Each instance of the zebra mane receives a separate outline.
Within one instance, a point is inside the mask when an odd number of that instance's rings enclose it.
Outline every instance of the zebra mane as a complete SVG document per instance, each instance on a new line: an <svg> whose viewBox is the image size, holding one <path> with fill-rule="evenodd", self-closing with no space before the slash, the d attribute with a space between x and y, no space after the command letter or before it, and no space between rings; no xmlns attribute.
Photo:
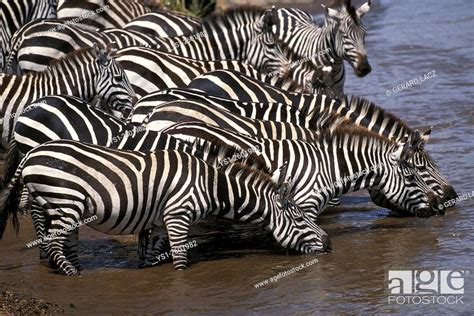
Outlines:
<svg viewBox="0 0 474 316"><path fill-rule="evenodd" d="M52 61L49 65L43 72L47 72L52 70L61 66L67 61L69 61L73 59L83 59L80 57L86 57L88 60L91 56L93 60L94 58L93 51L93 47L85 47L74 51L58 59Z"/></svg>
<svg viewBox="0 0 474 316"><path fill-rule="evenodd" d="M356 9L351 3L351 0L336 0L334 4L334 8L341 12L347 12L348 14L356 24L357 25L361 25L362 22L360 18L358 17Z"/></svg>
<svg viewBox="0 0 474 316"><path fill-rule="evenodd" d="M372 102L368 100L358 96L352 96L349 103L345 97L346 107L348 103L348 110L352 113L360 113L369 114L370 118L375 117L383 117L387 122L387 126L399 126L402 130L401 136L407 134L413 137L414 131L407 126L401 119L391 113L388 112L379 106Z"/></svg>
<svg viewBox="0 0 474 316"><path fill-rule="evenodd" d="M245 23L251 22L255 22L264 12L264 8L257 6L247 5L230 8L222 12L216 12L209 15L203 19L202 24L203 28L205 29L210 26L214 26L223 24L227 25L231 22L235 21L239 21L239 25L241 20Z"/></svg>
<svg viewBox="0 0 474 316"><path fill-rule="evenodd" d="M323 141L330 146L334 145L338 148L344 146L350 148L358 147L361 143L365 143L369 146L384 151L389 151L399 144L398 143L385 137L370 131L363 127L355 125L346 125L338 126L331 131L327 130L322 130L320 134Z"/></svg>
<svg viewBox="0 0 474 316"><path fill-rule="evenodd" d="M339 127L349 125L354 125L351 121L337 113L333 112L324 111L315 116L309 121L308 128L311 130L319 131L324 130L335 131ZM302 112L303 118L305 116Z"/></svg>

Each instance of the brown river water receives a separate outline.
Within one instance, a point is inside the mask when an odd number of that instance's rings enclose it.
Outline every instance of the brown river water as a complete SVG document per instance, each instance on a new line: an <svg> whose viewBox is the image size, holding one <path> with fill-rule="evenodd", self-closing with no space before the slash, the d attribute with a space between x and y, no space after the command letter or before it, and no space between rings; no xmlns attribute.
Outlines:
<svg viewBox="0 0 474 316"><path fill-rule="evenodd" d="M57 274L38 260L38 249L26 249L25 244L36 239L30 217L21 217L21 229L17 238L10 226L0 245L0 289L30 293L43 300L59 304L67 314L213 314L217 315L266 314L298 315L343 313L448 314L474 314L474 216L474 198L460 202L444 216L425 219L401 217L371 204L364 191L343 198L343 206L326 212L318 222L332 238L333 252L325 255L291 255L274 243L270 235L258 228L220 220L203 223L194 227L191 239L198 245L190 250L190 267L184 271L174 271L171 263L145 269L137 269L136 236L117 237L101 234L87 227L81 227L80 258L84 271L80 279ZM474 2L469 0L434 1L420 0L390 1L378 0L364 19L368 30L367 43L369 58L374 71L362 80L349 73L345 91L367 97L400 117L413 127L424 129L433 124L434 129L427 149L460 195L474 192L473 174L474 168L474 78L473 74ZM464 294L457 304L388 303L388 270L464 270ZM435 76L401 92L397 86L434 70ZM301 265L305 268L257 288L253 285Z"/></svg>

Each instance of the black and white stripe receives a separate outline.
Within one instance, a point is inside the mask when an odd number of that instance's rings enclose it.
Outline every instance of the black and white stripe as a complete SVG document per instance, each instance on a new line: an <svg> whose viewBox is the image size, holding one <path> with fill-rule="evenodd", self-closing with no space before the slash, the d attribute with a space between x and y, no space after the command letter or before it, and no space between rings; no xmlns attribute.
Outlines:
<svg viewBox="0 0 474 316"><path fill-rule="evenodd" d="M91 101L96 98L117 116L122 116L123 112L131 110L134 93L122 68L111 55L110 49L102 49L95 45L94 47L78 51L52 65L44 72L21 76L8 75L0 74L0 98L1 110L0 115L3 121L2 146L7 147L12 137L16 120L23 111L25 105L43 96L58 94L66 94L76 96L84 100Z"/></svg>
<svg viewBox="0 0 474 316"><path fill-rule="evenodd" d="M42 18L52 18L56 17L56 10L57 0L17 0L13 1L0 1L0 71L3 71L6 65L6 57L10 52L10 45L11 39L14 33L27 23Z"/></svg>
<svg viewBox="0 0 474 316"><path fill-rule="evenodd" d="M427 194L419 202L414 204L403 201L411 194L411 187L403 172L395 166L389 165L388 157L399 148L394 142L390 146L379 140L379 136L351 126L334 128L332 133L324 132L314 141L264 139L235 133L216 126L199 123L190 123L186 122L171 126L162 132L187 141L194 141L202 139L218 144L225 144L241 148L245 152L251 152L257 149L259 154L270 170L274 170L286 161L292 184L291 191L294 202L314 220L333 198L337 198L346 193L366 189L383 197L399 211L425 217L434 214L434 210L430 210L437 204L437 200L421 178L417 176L419 189ZM378 182L377 177L386 177L384 181L389 181L398 192L390 193ZM357 175L343 185L330 188L331 183L350 175ZM383 170L361 172L377 165L383 165ZM415 167L409 167L410 175L417 173ZM358 135L358 140L348 141Z"/></svg>
<svg viewBox="0 0 474 316"><path fill-rule="evenodd" d="M111 1L97 0L58 0L57 12L58 18L66 20L71 20L78 17L85 17L81 21L81 23L96 28L118 28L122 27L127 23L138 17L150 12L152 10L142 2L144 1L134 0L115 0Z"/></svg>
<svg viewBox="0 0 474 316"><path fill-rule="evenodd" d="M20 180L24 183L51 222L45 233L49 235L92 215L98 216L96 220L88 224L91 228L110 234L137 234L151 229L152 240L145 250L145 264L152 265L159 262L155 255L161 251L162 242L156 242L156 237L162 236L165 228L173 251L186 243L190 226L211 214L260 225L269 230L280 245L306 253L329 250L330 244L326 233L308 219L305 214L290 201L280 188L285 185L286 175L285 168L273 177L279 180L278 184L269 179L268 175L240 164L231 164L218 169L219 153L212 165L180 151L159 151L148 153L122 151L65 140L49 142L30 151L21 163L15 175L2 196L2 208L5 212L5 205L15 214L9 207ZM48 256L59 269L68 275L77 275L80 269L77 258L77 240L78 228L54 237L47 247ZM173 262L176 269L184 269L187 264L187 252L173 252ZM0 236L2 235L8 217L2 216ZM153 261L146 260L154 257Z"/></svg>

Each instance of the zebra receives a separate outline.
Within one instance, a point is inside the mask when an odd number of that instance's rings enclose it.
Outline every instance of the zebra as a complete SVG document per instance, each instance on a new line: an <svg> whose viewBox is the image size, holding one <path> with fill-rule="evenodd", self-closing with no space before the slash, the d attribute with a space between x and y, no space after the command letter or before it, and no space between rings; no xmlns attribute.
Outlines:
<svg viewBox="0 0 474 316"><path fill-rule="evenodd" d="M331 98L322 103L318 100L329 98L327 96L316 94L304 94L285 91L269 85L239 73L227 70L217 70L200 76L192 81L187 88L197 90L223 98L238 100L245 102L259 102L260 104L276 102L286 104L305 113L318 113L322 110L330 111L348 119L354 123L383 136L400 142L406 133L413 146L417 142L418 148L410 159L410 162L415 164L428 185L432 188L436 195L444 201L455 199L457 195L453 187L442 174L434 161L424 149L431 132L431 128L422 133L407 126L397 117L368 100L355 96L349 99L345 97L339 101L329 102Z"/></svg>
<svg viewBox="0 0 474 316"><path fill-rule="evenodd" d="M87 25L100 29L111 28L121 28L134 19L150 12L151 12L151 8L140 1L136 0L116 0L112 1L100 0L59 0L57 6L57 14L59 19L70 20L78 17L82 17L81 23Z"/></svg>
<svg viewBox="0 0 474 316"><path fill-rule="evenodd" d="M125 112L130 110L135 99L134 92L122 68L111 55L114 51L109 47L104 49L95 44L92 48L86 48L73 53L53 64L44 72L21 76L0 74L0 115L3 124L2 137L2 147L7 148L14 130L15 123L21 113L29 109L23 107L30 102L43 96L62 93L76 96L88 101L98 97L102 106L106 106L115 116L122 116Z"/></svg>
<svg viewBox="0 0 474 316"><path fill-rule="evenodd" d="M2 13L0 16L0 71L3 71L6 65L6 57L10 51L10 41L14 33L24 25L29 22L41 18L52 18L56 17L56 10L57 0L15 0L13 1L9 0L7 1L0 1L0 12Z"/></svg>
<svg viewBox="0 0 474 316"><path fill-rule="evenodd" d="M200 75L218 69L223 69L235 71L242 73L266 83L293 91L303 91L302 87L292 80L285 77L268 77L261 74L253 67L249 65L236 60L207 61L193 59L145 47L131 47L118 50L116 56L117 61L121 64L131 82L135 92L140 97L158 91L170 88L187 86L194 78Z"/></svg>
<svg viewBox="0 0 474 316"><path fill-rule="evenodd" d="M384 157L388 157L397 150L401 143L394 147L394 141L389 145L385 143L386 139L355 126L346 125L334 128L331 132L323 131L315 141L311 142L296 140L279 140L258 138L232 132L219 127L192 121L173 125L161 131L185 141L196 141L196 139L204 139L215 144L225 144L240 148L245 152L251 152L257 149L266 166L271 170L275 170L283 161L287 163L287 171L291 176L293 200L309 217L315 220L330 201L347 193L367 189L372 193L382 196L393 206L392 210L402 213L415 215L421 217L427 217L443 211L438 208L440 201L428 187L413 166L409 165L410 175L414 175L420 189L426 193L426 197L429 202L429 209L424 203L421 209L409 204L402 205L405 194L398 195L388 194L386 190L382 189L376 177L387 177L385 181L396 187L403 186L396 190L404 191L405 173L400 169L396 171L387 165L389 163ZM337 184L333 190L330 185L350 176L353 175L348 182ZM384 169L380 171L372 169Z"/></svg>
<svg viewBox="0 0 474 316"><path fill-rule="evenodd" d="M158 37L173 37L185 35L190 36L194 35L201 28L202 20L194 17L183 15L174 12L162 11L157 12L152 12L144 14L134 19L123 26L122 28L126 30L149 34Z"/></svg>
<svg viewBox="0 0 474 316"><path fill-rule="evenodd" d="M104 46L115 43L116 47L120 48L132 46L152 46L155 42L155 37L151 35L120 29L92 30L84 28L74 24L69 24L65 21L54 19L41 19L28 23L19 31L14 35L11 41L12 49L7 59L7 68L9 72L19 74L34 71L38 72L44 70L48 65L70 53L82 48L92 46L94 42Z"/></svg>
<svg viewBox="0 0 474 316"><path fill-rule="evenodd" d="M22 113L19 117L15 127L14 138L14 143L9 150L4 165L5 174L3 181L7 184L13 176L21 158L34 148L51 140L69 139L112 148L138 151L169 150L178 150L186 152L206 161L210 158L200 151L194 146L166 134L159 132L146 130L140 127L135 128L78 98L64 95L59 96L49 96L41 98L28 105L29 111ZM33 204L30 209L38 236L43 236L46 225L45 220L41 215L41 209L39 205ZM28 191L23 190L19 208L25 212L29 207L29 195ZM44 248L40 245L40 258L47 258ZM259 162L255 158L252 163ZM265 163L261 162L262 169ZM146 234L140 237L146 238Z"/></svg>
<svg viewBox="0 0 474 316"><path fill-rule="evenodd" d="M320 27L314 24L311 16L298 10L285 8L276 10L275 14L282 23L273 30L277 42L284 42L282 48L287 59L291 61L295 69L291 72L296 80L296 76L301 76L301 72L308 74L323 66L331 66L331 71L327 77L325 84L329 91L340 97L344 94L343 89L345 78L344 59L353 67L356 76L363 77L371 72L371 67L368 61L365 45L366 30L361 19L370 9L371 5L370 0L356 9L351 4L351 0L337 0L334 9L322 5L325 12L325 24Z"/></svg>
<svg viewBox="0 0 474 316"><path fill-rule="evenodd" d="M281 246L305 253L329 251L331 247L329 238L325 232L310 220L291 200L285 189L287 185L285 167L271 177L266 174L238 163L219 168L215 165L221 155L218 151L214 164L210 164L181 151L157 151L145 153L119 150L67 140L47 142L31 150L21 162L12 180L2 194L1 204L3 211L0 224L0 238L3 234L9 214L17 215L12 200L21 180L42 208L43 214L52 220L46 232L52 237L47 249L48 257L65 275L78 275L80 268L77 258L77 246L78 228L69 231L68 226L95 215L96 220L87 225L96 230L110 234L135 234L152 229L152 239L146 251L145 265L157 264L156 253L160 252L162 242L156 238L163 235L163 225L166 229L172 251L177 249L186 243L190 226L211 215L257 224L272 232L275 239ZM187 255L185 251L173 251L173 261L175 269L184 269L187 265ZM149 260L154 254L155 261Z"/></svg>
<svg viewBox="0 0 474 316"><path fill-rule="evenodd" d="M269 31L269 12L262 9L248 8L230 10L220 15L209 17L203 21L202 30L203 37L200 32L191 41L189 36L180 36L167 39L159 38L142 33L137 33L146 38L151 38L147 42L161 50L190 58L204 60L238 60L255 66L260 71L268 67L273 68L285 62L282 50L274 43L273 38ZM46 27L34 23L24 27L21 31L17 33L12 44L15 48L11 53L9 58L13 64L18 59L18 68L22 71L40 71L49 63L63 54L62 50L72 49L74 42L70 44L71 38L61 33L43 33L51 28L58 27L53 25ZM28 55L36 46L49 47L52 40L61 42L60 49L54 48L46 54L39 51L33 56ZM221 44L221 38L229 38L233 41L239 41L228 45ZM105 34L91 33L100 40ZM84 35L87 30L82 30L79 34ZM125 34L133 31L120 30ZM71 36L76 39L82 36ZM87 45L86 41L81 45ZM71 25L66 28L71 29Z"/></svg>

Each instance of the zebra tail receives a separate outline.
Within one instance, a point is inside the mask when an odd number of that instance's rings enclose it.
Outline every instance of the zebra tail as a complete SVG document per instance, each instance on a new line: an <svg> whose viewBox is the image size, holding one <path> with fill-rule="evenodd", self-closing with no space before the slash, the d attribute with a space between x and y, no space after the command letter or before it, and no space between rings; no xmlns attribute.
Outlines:
<svg viewBox="0 0 474 316"><path fill-rule="evenodd" d="M21 187L21 183L20 181L21 175L24 165L27 160L28 154L22 161L16 170L14 175L8 184L0 193L0 241L3 237L3 235L6 228L9 216L12 215L13 221L13 226L15 231L17 235L19 231L19 224L17 214L18 209L17 206L17 196Z"/></svg>
<svg viewBox="0 0 474 316"><path fill-rule="evenodd" d="M11 180L12 179L19 164L20 159L19 158L19 152L17 144L14 140L10 145L6 154L4 158L3 171L4 178L3 179L2 188L5 188Z"/></svg>

